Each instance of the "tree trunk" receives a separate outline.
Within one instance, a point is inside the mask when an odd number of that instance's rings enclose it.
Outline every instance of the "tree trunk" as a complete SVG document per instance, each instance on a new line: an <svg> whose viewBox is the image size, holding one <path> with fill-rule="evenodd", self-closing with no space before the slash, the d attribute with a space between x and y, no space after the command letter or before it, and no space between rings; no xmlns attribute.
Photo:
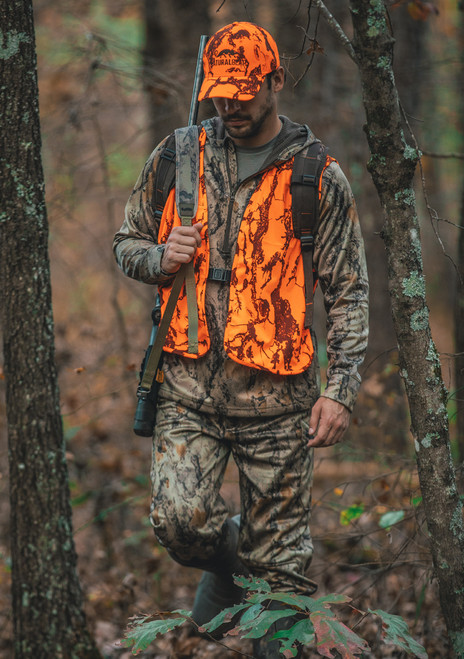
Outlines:
<svg viewBox="0 0 464 659"><path fill-rule="evenodd" d="M101 657L87 631L81 590L76 571L76 555L73 540L67 476L54 354L53 324L47 239L48 234L41 152L33 13L31 0L17 0L2 3L0 10L2 37L0 44L0 110L6 130L1 133L2 176L0 180L1 213L0 218L0 292L4 350L9 447L11 510L12 591L16 657L39 659L97 658Z"/></svg>
<svg viewBox="0 0 464 659"><path fill-rule="evenodd" d="M398 339L401 371L409 402L419 475L435 570L438 579L441 605L453 647L459 657L464 657L464 533L461 502L457 489L450 449L446 404L447 394L443 383L438 355L431 335L426 301L420 238L413 181L418 154L405 140L403 119L392 70L393 40L390 34L384 3L379 0L368 2L350 0L354 30L353 45L360 73L367 121L366 132L371 154L368 166L385 213L383 233L387 255L389 287L395 331Z"/></svg>

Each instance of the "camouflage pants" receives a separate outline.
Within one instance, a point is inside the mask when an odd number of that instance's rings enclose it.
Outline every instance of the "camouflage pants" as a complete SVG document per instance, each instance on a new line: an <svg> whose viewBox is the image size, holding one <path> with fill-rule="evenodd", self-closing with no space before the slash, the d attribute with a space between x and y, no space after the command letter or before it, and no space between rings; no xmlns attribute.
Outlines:
<svg viewBox="0 0 464 659"><path fill-rule="evenodd" d="M151 519L158 541L182 564L208 569L218 559L225 520L229 517L226 505L219 493L230 453L238 466L241 503L241 527L237 554L250 572L269 581L272 588L309 594L315 590L315 584L303 574L310 564L313 548L309 529L313 451L306 447L309 416L307 412L275 417L244 418L220 417L195 411L172 401L160 400L157 415L151 476L153 487Z"/></svg>

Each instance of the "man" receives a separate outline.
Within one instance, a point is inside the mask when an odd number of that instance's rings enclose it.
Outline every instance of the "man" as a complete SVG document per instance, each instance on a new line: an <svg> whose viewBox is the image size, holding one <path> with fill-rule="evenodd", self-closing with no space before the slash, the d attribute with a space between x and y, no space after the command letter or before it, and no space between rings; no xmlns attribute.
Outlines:
<svg viewBox="0 0 464 659"><path fill-rule="evenodd" d="M165 346L164 381L161 387L153 443L151 520L158 540L179 563L204 569L193 608L193 619L200 625L240 599L241 591L232 581L232 574L251 574L266 579L274 590L312 594L317 586L305 575L313 553L309 525L313 449L339 443L347 427L360 382L357 369L364 356L367 339L367 280L362 238L351 190L338 164L329 157L322 178L320 193L320 222L315 240L314 262L327 310L328 385L321 396L315 340L305 323L305 286L300 241L293 235L290 184L294 155L315 139L309 128L278 115L276 102L285 80L275 41L265 29L249 23L234 23L219 30L206 45L203 61L205 76L198 99L212 98L218 116L203 122L199 135L200 153L199 207L192 226L182 226L175 209L173 191L167 200L161 220L156 219L152 202L153 181L163 144L152 153L127 204L124 225L116 235L114 246L117 261L125 274L149 284L158 284L164 307L174 275L184 263L194 262L198 308L198 351L192 355L187 350L187 304L184 298L179 301ZM219 491L230 452L240 473L241 516L231 519ZM273 628L263 642L255 642L254 657L278 657L278 642L269 643Z"/></svg>

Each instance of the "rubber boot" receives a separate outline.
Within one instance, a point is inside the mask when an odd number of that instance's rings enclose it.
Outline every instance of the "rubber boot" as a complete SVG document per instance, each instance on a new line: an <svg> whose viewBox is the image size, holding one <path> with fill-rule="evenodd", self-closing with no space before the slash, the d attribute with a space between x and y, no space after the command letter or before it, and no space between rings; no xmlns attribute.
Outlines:
<svg viewBox="0 0 464 659"><path fill-rule="evenodd" d="M253 640L253 655L254 659L282 659L283 655L279 651L281 643L278 639L271 640L276 632L290 629L294 625L301 619L301 615L297 614L296 615L282 618L273 623L263 637ZM279 610L283 605L278 602L271 602L268 608L271 610ZM297 652L294 659L299 659L302 655L303 646L299 644L296 648Z"/></svg>
<svg viewBox="0 0 464 659"><path fill-rule="evenodd" d="M203 572L197 589L192 612L192 618L197 625L201 626L212 619L224 609L240 602L243 596L243 589L234 583L232 575L243 575L249 573L236 554L239 532L240 514L226 521L225 536L224 542L218 557L210 571ZM211 635L220 638L232 626L228 624L227 626L223 625Z"/></svg>

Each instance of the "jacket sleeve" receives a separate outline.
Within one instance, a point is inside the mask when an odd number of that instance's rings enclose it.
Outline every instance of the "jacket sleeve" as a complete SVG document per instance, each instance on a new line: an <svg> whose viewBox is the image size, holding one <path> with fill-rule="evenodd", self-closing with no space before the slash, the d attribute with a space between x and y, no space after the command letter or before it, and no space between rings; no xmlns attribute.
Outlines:
<svg viewBox="0 0 464 659"><path fill-rule="evenodd" d="M314 265L318 275L327 314L327 352L328 358L327 387L322 395L343 404L351 411L356 400L361 380L358 369L364 358L367 346L368 332L368 280L364 246L356 206L348 181L337 163L331 163L323 175L320 205L320 223L315 240L314 257Z"/></svg>
<svg viewBox="0 0 464 659"><path fill-rule="evenodd" d="M172 278L161 273L161 262L164 246L156 244L159 228L159 221L155 217L153 203L154 178L164 140L153 152L147 161L130 196L125 208L125 218L121 228L115 235L113 243L113 250L117 263L125 275L148 284L157 284L167 281Z"/></svg>

